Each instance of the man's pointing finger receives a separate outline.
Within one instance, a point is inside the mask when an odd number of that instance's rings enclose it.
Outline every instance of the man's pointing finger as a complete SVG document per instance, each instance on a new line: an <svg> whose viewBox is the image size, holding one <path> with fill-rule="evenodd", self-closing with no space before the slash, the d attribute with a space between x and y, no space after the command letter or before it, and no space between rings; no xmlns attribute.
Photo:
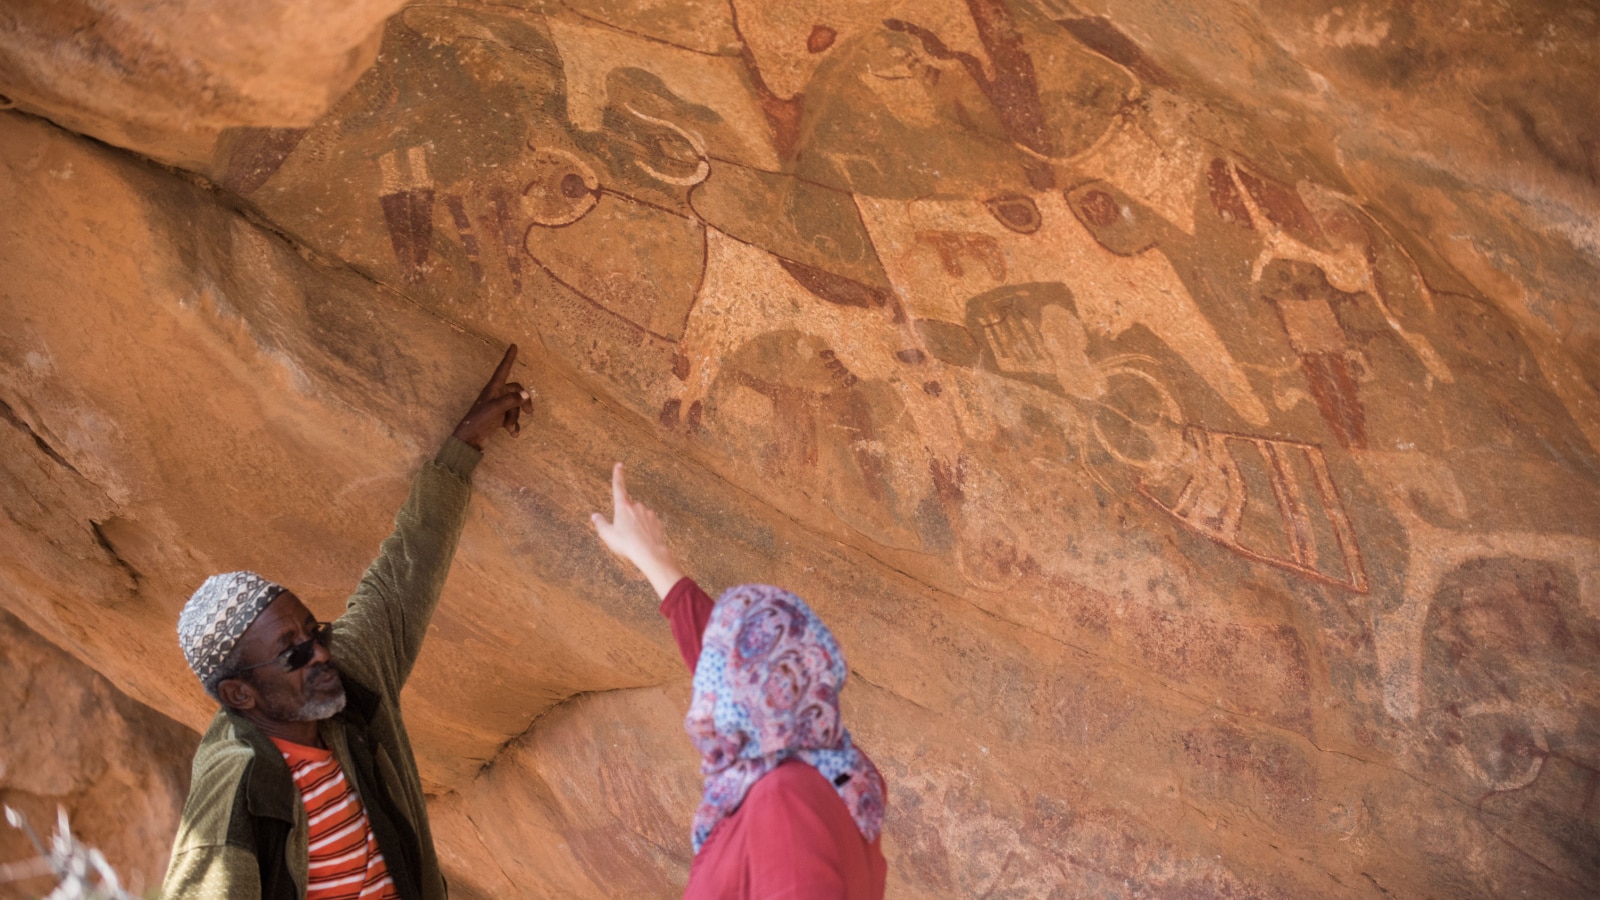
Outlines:
<svg viewBox="0 0 1600 900"><path fill-rule="evenodd" d="M509 376L517 355L517 345L514 343L509 345L493 376L480 395L480 400L486 400L499 395Z"/></svg>

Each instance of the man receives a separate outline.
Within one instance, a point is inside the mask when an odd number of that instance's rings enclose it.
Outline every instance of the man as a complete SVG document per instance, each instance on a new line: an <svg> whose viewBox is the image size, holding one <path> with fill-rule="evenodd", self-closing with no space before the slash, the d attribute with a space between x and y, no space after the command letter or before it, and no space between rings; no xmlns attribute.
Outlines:
<svg viewBox="0 0 1600 900"><path fill-rule="evenodd" d="M191 785L163 890L166 898L389 898L441 900L447 895L433 846L420 780L398 704L448 573L470 495L470 479L487 438L499 424L516 435L521 411L531 411L530 393L507 379L518 349L512 344L483 392L434 458L417 477L391 533L335 623L319 623L293 593L250 572L236 572L208 578L187 603L177 624L180 643L191 667L220 708L196 752Z"/></svg>

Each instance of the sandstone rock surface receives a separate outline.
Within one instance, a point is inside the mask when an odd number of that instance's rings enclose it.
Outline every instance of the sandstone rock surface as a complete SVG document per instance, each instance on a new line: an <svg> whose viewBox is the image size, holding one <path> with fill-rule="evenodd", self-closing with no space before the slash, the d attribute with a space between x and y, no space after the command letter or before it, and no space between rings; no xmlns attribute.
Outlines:
<svg viewBox="0 0 1600 900"><path fill-rule="evenodd" d="M672 896L686 879L696 763L679 729L689 685L647 589L606 556L587 526L620 457L706 587L772 580L809 597L850 654L846 720L889 778L891 896L1586 896L1600 890L1600 317L1594 95L1560 88L1596 77L1596 17L1586 4L1347 5L973 0L783 4L570 2L410 5L387 21L377 62L316 121L226 131L189 172L164 169L20 113L0 115L0 502L4 607L152 707L198 728L211 712L174 645L171 625L188 591L209 572L247 566L292 584L317 612L332 616L383 534L408 482L509 340L525 348L517 376L542 394L522 440L492 446L450 585L405 702L451 884L476 896Z"/></svg>
<svg viewBox="0 0 1600 900"><path fill-rule="evenodd" d="M75 836L104 853L126 887L140 893L160 883L189 780L188 756L198 742L199 735L123 695L105 678L38 636L9 614L0 611L0 743L0 803L23 812L41 838L54 830L58 808L66 810ZM19 866L38 855L24 834L8 827L0 829L0 865ZM0 896L43 896L54 886L48 877L0 884Z"/></svg>
<svg viewBox="0 0 1600 900"><path fill-rule="evenodd" d="M219 134L230 128L252 128L276 135L274 129L311 124L368 69L377 54L383 24L406 0L356 0L329 4L307 0L149 0L145 2L102 2L98 0L16 0L0 6L0 104L47 115L68 128L170 163L191 163L208 158Z"/></svg>

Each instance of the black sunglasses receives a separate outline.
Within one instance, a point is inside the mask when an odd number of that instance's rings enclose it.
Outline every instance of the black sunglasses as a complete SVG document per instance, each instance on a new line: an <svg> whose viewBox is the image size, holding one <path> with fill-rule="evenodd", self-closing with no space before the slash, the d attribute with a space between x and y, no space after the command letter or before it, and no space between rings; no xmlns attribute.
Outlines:
<svg viewBox="0 0 1600 900"><path fill-rule="evenodd" d="M310 662L314 654L314 644L319 644L325 647L329 646L332 624L323 622L315 622L307 640L293 645L270 659L263 662L243 667L237 670L240 673L273 663L279 663L285 672L292 672L304 667Z"/></svg>

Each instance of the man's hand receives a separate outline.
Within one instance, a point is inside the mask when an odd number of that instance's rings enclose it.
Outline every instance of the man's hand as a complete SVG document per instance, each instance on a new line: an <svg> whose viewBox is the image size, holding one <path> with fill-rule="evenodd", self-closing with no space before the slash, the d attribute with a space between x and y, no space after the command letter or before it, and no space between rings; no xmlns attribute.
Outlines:
<svg viewBox="0 0 1600 900"><path fill-rule="evenodd" d="M513 437L520 432L519 416L523 412L532 412L532 394L517 382L506 382L517 354L517 345L513 343L508 348L497 369L474 403L453 432L456 438L482 452L487 438L497 425L502 425Z"/></svg>
<svg viewBox="0 0 1600 900"><path fill-rule="evenodd" d="M626 489L623 463L615 463L613 474L613 490L614 510L613 521L608 521L599 513L592 514L591 519L601 539L610 550L632 563L647 577L660 597L664 599L673 586L685 576L668 544L663 526L656 514L641 503L631 500Z"/></svg>

